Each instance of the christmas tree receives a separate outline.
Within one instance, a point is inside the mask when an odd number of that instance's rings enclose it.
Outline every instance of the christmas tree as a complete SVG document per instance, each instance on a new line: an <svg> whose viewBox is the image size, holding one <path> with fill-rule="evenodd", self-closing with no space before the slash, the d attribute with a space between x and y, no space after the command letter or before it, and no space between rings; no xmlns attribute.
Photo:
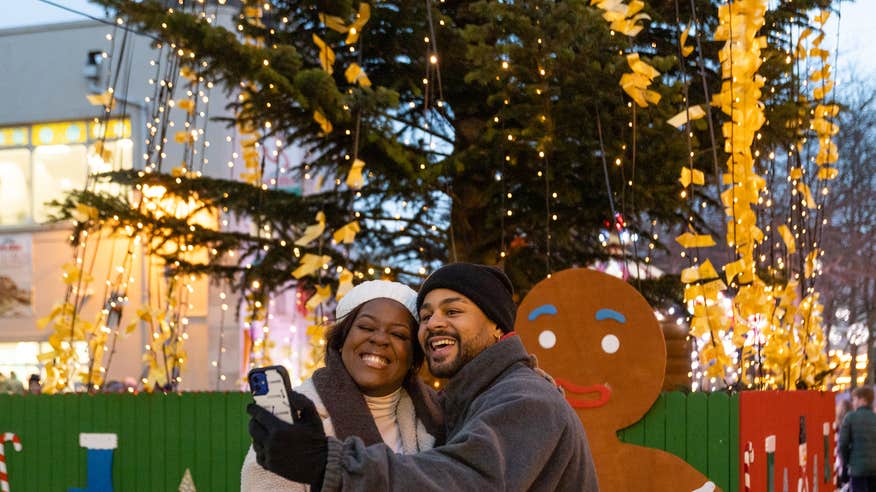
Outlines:
<svg viewBox="0 0 876 492"><path fill-rule="evenodd" d="M693 231L685 248L705 247L694 238L727 231L719 212L728 180L724 166L733 152L734 102L720 99L734 90L723 43L735 35L733 19L758 20L759 74L765 75L756 98L742 102L752 107L763 103L765 119L752 152L758 156L805 141L814 104L800 97L801 79L796 62L802 29L824 25L807 17L810 9L831 7L829 0L785 2L770 9L758 1L737 2L732 13L723 2L553 1L396 2L322 1L242 2L230 26L215 22L216 5L200 2L98 0L128 25L149 33L174 55L171 65L196 84L218 84L235 95L236 129L247 171L236 180L204 176L190 165L163 162L161 148L171 140L160 117L152 124L145 168L100 175L95 179L126 185L140 193L118 196L89 189L72 193L59 208L58 219L75 218L79 232L99 227L142 230L172 272L204 274L232 281L253 305L264 305L268 295L296 284L311 285L313 308L357 279L385 276L416 284L434 266L452 260L503 265L520 293L551 272L616 255L633 264L645 263L678 232ZM304 156L287 171L305 184L305 194L277 189L264 164L269 153L286 145L304 148ZM157 213L143 202L149 188L192 205L185 213ZM234 230L196 221L195 214L205 211L244 218L250 229ZM638 284L652 300L680 300L680 283L662 280L655 291ZM169 91L154 105L196 105L197 101L175 101ZM194 145L194 136L177 132L177 144ZM728 255L748 257L730 242ZM770 281L782 281L780 272L769 271ZM757 161L758 170L775 165Z"/></svg>

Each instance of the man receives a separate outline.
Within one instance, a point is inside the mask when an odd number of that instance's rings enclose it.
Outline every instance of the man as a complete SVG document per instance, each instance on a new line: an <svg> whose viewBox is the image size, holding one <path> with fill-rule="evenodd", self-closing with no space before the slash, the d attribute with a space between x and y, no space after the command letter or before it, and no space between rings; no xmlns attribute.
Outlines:
<svg viewBox="0 0 876 492"><path fill-rule="evenodd" d="M876 414L873 410L874 392L871 387L858 387L852 391L852 405L855 410L847 414L842 423L838 443L842 466L845 467L850 479L851 492L876 492Z"/></svg>
<svg viewBox="0 0 876 492"><path fill-rule="evenodd" d="M431 372L438 377L449 378L441 402L445 414L446 444L414 455L396 455L383 443L366 447L356 436L342 442L325 436L311 402L298 395L291 396L301 415L295 425L286 424L258 406L250 405L250 430L259 463L267 469L295 481L311 483L323 490L413 490L552 491L557 490L598 491L597 478L582 425L558 390L530 366L530 358L513 330L516 311L509 279L497 268L457 262L438 269L423 283L417 299L420 322L418 337Z"/></svg>
<svg viewBox="0 0 876 492"><path fill-rule="evenodd" d="M37 374L31 374L28 381L28 392L31 394L41 394L41 389L40 376Z"/></svg>

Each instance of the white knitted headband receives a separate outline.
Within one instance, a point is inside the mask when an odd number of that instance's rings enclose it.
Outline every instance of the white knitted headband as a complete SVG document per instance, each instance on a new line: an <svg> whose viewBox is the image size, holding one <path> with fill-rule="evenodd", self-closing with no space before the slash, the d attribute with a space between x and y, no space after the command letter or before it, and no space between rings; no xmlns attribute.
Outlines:
<svg viewBox="0 0 876 492"><path fill-rule="evenodd" d="M408 310L415 320L419 319L416 307L417 293L409 287L397 282L381 280L373 280L364 282L356 286L340 299L336 307L335 314L336 320L341 320L357 307L366 302L380 298L386 298L394 300L400 303Z"/></svg>

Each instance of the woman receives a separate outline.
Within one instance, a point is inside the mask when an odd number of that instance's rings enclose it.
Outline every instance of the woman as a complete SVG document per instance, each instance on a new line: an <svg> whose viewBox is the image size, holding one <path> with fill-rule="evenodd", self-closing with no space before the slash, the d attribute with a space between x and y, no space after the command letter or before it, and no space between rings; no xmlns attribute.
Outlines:
<svg viewBox="0 0 876 492"><path fill-rule="evenodd" d="M322 420L325 433L343 439L352 435L360 437L366 445L383 442L398 453L409 454L432 448L441 429L440 410L434 399L434 392L416 376L425 356L417 341L416 292L403 284L381 280L364 282L350 290L339 302L336 309L336 322L326 335L325 367L318 370L295 390L312 400ZM263 468L257 463L254 449L250 447L241 471L241 491L292 490L305 491L309 486L290 481Z"/></svg>

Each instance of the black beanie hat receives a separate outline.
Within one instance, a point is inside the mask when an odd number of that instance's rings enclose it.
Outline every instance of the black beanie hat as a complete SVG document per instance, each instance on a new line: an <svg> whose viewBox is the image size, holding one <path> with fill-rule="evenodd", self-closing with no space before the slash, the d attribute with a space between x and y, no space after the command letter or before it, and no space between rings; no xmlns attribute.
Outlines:
<svg viewBox="0 0 876 492"><path fill-rule="evenodd" d="M496 267L469 263L453 263L444 266L433 272L424 282L420 288L417 298L417 311L419 312L425 297L432 290L442 288L449 289L464 295L477 305L491 321L495 322L500 329L505 333L513 331L517 308L512 298L513 288L509 279L502 270Z"/></svg>

